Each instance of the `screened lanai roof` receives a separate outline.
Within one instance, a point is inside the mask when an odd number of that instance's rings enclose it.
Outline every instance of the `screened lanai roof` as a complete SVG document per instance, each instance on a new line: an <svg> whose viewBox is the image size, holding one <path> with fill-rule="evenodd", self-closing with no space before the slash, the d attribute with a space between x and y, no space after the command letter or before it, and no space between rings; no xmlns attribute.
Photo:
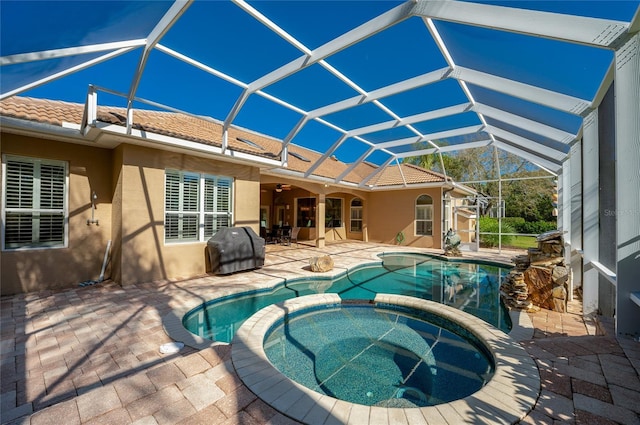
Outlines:
<svg viewBox="0 0 640 425"><path fill-rule="evenodd" d="M320 153L308 169L307 176L332 156L353 165L334 179L337 183L362 162L388 167L410 156L489 146L513 153L552 173L558 173L571 145L580 136L582 121L598 103L614 74L614 51L639 29L639 1L470 2L466 1L196 1L71 1L27 2L2 0L1 17L1 99L19 95L83 103L95 100L90 84L98 94L98 104L136 109L163 109L221 120L224 129L243 127L282 140L284 148L279 160L285 170L289 164L288 145L298 145ZM132 112L127 127L135 127ZM229 136L224 132L222 154Z"/></svg>

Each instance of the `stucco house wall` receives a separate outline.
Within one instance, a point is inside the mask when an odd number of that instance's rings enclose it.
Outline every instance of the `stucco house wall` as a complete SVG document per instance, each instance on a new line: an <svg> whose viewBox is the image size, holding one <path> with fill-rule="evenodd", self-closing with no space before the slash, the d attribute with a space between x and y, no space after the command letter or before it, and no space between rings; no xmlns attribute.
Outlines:
<svg viewBox="0 0 640 425"><path fill-rule="evenodd" d="M401 231L405 239L399 245L438 249L442 248L441 239L441 215L442 205L440 188L425 188L423 189L410 189L370 193L367 211L368 217L368 233L370 241L392 244L398 244L396 237ZM415 228L415 207L416 199L423 194L431 196L433 201L433 231L431 236L416 235Z"/></svg>
<svg viewBox="0 0 640 425"><path fill-rule="evenodd" d="M68 245L64 248L52 248L5 250L0 253L1 294L10 294L68 287L99 278L107 244L111 240L111 258L105 276L122 285L165 279L198 276L206 273L206 242L164 243L164 192L165 170L170 169L234 177L233 216L235 226L249 226L259 233L259 208L260 174L257 168L138 146L123 144L112 150L2 133L2 154L68 161L69 178L68 195ZM86 224L91 217L91 195L94 191L97 197L94 215L99 224Z"/></svg>
<svg viewBox="0 0 640 425"><path fill-rule="evenodd" d="M122 271L114 280L124 285L148 281L191 277L206 274L206 241L166 243L164 233L164 207L165 169L179 170L234 178L233 203L233 217L235 226L250 226L257 234L259 230L259 172L256 168L171 152L130 145L122 145L123 158L121 171L122 179L122 216L121 220L122 236L118 242L122 255L120 261Z"/></svg>
<svg viewBox="0 0 640 425"><path fill-rule="evenodd" d="M82 282L99 278L107 242L111 239L112 187L112 151L105 149L78 145L11 134L3 133L1 149L3 155L11 155L68 161L68 244L65 248L5 250L0 253L0 291L2 295L75 286ZM99 223L87 225L87 220L91 218L91 201L92 191L97 195L94 217Z"/></svg>

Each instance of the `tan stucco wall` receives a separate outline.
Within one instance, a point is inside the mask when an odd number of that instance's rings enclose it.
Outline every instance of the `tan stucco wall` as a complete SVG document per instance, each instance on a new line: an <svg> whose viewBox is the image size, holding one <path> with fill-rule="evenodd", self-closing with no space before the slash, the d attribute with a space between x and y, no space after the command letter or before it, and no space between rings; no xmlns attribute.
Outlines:
<svg viewBox="0 0 640 425"><path fill-rule="evenodd" d="M116 282L120 282L122 273L121 261L122 255L122 174L123 152L122 146L118 146L113 152L112 175L112 191L113 195L112 204L112 235L111 258L111 279Z"/></svg>
<svg viewBox="0 0 640 425"><path fill-rule="evenodd" d="M259 233L259 172L257 168L233 164L181 154L128 145L123 145L122 150L123 154L122 177L122 210L121 271L118 282L124 285L148 281L191 277L204 274L206 270L206 242L184 243L164 243L164 178L166 169L171 169L234 177L234 225L239 226L249 226Z"/></svg>
<svg viewBox="0 0 640 425"><path fill-rule="evenodd" d="M2 133L1 154L28 156L37 158L67 161L69 174L68 207L69 214L68 233L68 248L5 251L0 254L0 291L3 295L57 288L72 287L89 280L94 280L99 277L107 242L111 238L112 154L110 150L58 142ZM91 192L96 191L97 198L95 216L99 221L99 225L87 225L87 220L91 218Z"/></svg>
<svg viewBox="0 0 640 425"><path fill-rule="evenodd" d="M345 204L345 224L346 238L352 240L367 241L369 204L367 200L368 194L363 193L358 195L350 194L345 194L344 200ZM350 229L350 225L351 201L355 198L360 198L363 202L363 219L362 226L363 228L361 232L352 232Z"/></svg>
<svg viewBox="0 0 640 425"><path fill-rule="evenodd" d="M0 290L2 294L9 294L75 286L82 282L98 279L108 241L112 241L110 262L104 276L124 285L159 280L191 277L206 273L205 248L207 242L170 244L164 243L164 169L172 169L234 177L234 225L251 227L259 233L259 169L251 167L125 144L111 150L2 133L1 153L67 161L69 165L68 203L69 207L69 243L67 248L8 251L0 252ZM87 219L91 218L91 194L94 190L98 196L95 217L100 225L87 225Z"/></svg>
<svg viewBox="0 0 640 425"><path fill-rule="evenodd" d="M367 205L368 223L368 235L370 241L392 244L396 244L396 236L401 231L404 236L403 246L411 246L441 249L441 188L430 188L428 189L409 189L384 192L374 192L369 194ZM415 236L415 204L417 197L423 194L430 195L433 199L434 214L433 219L433 236Z"/></svg>

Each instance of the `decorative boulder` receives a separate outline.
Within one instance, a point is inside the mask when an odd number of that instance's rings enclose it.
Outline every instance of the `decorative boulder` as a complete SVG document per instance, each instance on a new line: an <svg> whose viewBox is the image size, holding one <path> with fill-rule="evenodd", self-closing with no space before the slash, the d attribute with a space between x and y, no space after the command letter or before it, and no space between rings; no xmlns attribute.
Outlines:
<svg viewBox="0 0 640 425"><path fill-rule="evenodd" d="M309 260L311 269L314 272L326 272L332 270L334 266L334 263L332 259L329 255L323 255L325 256L313 257Z"/></svg>

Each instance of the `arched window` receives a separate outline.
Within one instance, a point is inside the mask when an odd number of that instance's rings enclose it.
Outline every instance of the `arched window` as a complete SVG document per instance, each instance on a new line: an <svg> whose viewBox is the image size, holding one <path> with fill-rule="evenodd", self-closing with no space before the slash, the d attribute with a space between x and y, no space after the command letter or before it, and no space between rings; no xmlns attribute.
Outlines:
<svg viewBox="0 0 640 425"><path fill-rule="evenodd" d="M362 232L362 208L363 204L361 198L355 198L351 201L350 210L350 232Z"/></svg>
<svg viewBox="0 0 640 425"><path fill-rule="evenodd" d="M433 233L433 201L431 196L427 195L421 195L416 199L415 214L415 227L416 235L423 236L431 236Z"/></svg>

